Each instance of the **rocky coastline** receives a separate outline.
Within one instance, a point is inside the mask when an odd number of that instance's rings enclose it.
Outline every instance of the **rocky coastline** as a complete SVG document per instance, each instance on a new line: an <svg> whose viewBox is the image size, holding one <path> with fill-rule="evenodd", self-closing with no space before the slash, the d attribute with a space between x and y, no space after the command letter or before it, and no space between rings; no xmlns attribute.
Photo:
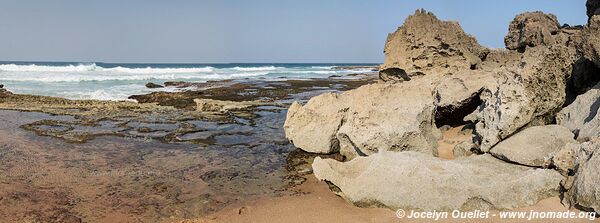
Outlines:
<svg viewBox="0 0 600 223"><path fill-rule="evenodd" d="M588 24L580 26L561 25L555 15L539 12L518 14L509 25L504 49L491 49L481 45L456 22L443 21L425 10L415 11L385 42L385 62L379 66L343 66L330 69L368 69L373 72L302 80L226 80L220 81L147 83L146 88L156 90L148 94L130 96L128 101L73 100L55 97L12 93L0 84L0 170L0 219L18 222L223 222L221 211L230 211L224 219L256 218L290 220L289 216L269 216L277 209L284 209L300 223L306 219L389 222L397 219L392 210L449 211L520 210L550 200L561 205L559 210L600 211L600 0L587 0ZM348 215L341 217L329 214L334 206ZM181 89L175 92L160 90L168 87ZM250 207L258 200L262 206ZM308 216L314 212L327 216Z"/></svg>
<svg viewBox="0 0 600 223"><path fill-rule="evenodd" d="M539 12L529 12L517 15L509 26L509 31L505 38L506 49L490 49L480 45L475 38L464 32L458 23L440 20L430 12L419 10L407 18L403 25L389 35L385 45L385 63L380 67L379 82L341 93L328 93L312 98L305 104L295 103L290 106L284 126L286 137L297 147L311 153L343 155L344 160L340 161L316 158L312 165L316 178L336 186L336 193L348 201L362 207L386 207L392 209L413 209L431 211L464 210L510 210L535 204L546 198L560 195L565 207L600 212L600 176L597 160L600 156L600 113L599 109L600 65L599 55L600 49L600 17L597 12L598 1L589 0L587 4L589 21L585 26L560 25L555 15ZM457 143L452 152L459 156L447 161L439 158L438 142L441 137L440 127L445 125L462 126L470 130L468 139Z"/></svg>

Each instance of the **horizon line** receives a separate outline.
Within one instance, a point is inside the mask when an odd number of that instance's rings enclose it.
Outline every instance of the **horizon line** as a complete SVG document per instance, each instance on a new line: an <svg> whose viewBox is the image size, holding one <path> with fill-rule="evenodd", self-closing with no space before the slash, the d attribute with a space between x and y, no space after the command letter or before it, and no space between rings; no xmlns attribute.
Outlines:
<svg viewBox="0 0 600 223"><path fill-rule="evenodd" d="M108 64L383 64L383 62L117 62L95 61L71 61L63 60L65 61L53 60L46 60L48 61L40 60L0 60L0 63L85 63Z"/></svg>

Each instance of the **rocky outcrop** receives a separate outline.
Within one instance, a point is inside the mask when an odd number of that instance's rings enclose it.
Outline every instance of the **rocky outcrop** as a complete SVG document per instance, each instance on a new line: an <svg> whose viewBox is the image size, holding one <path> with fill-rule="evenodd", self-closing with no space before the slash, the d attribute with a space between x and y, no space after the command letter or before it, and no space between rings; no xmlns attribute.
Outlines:
<svg viewBox="0 0 600 223"><path fill-rule="evenodd" d="M473 156L456 160L446 161L420 153L410 152L393 153L389 152L383 152L367 157L361 157L344 163L329 159L316 158L313 164L314 173L318 179L330 182L339 188L343 197L356 205L369 207L378 206L384 206L393 209L413 209L429 211L434 210L446 211L463 210L511 209L535 204L540 200L548 197L557 195L561 175L553 170L535 169L507 163L487 155Z"/></svg>
<svg viewBox="0 0 600 223"><path fill-rule="evenodd" d="M8 97L8 96L12 95L12 92L8 91L9 90L4 89L4 85L0 85L0 98L4 97Z"/></svg>
<svg viewBox="0 0 600 223"><path fill-rule="evenodd" d="M284 127L287 138L291 140L295 146L309 152L328 153L339 151L348 158L376 153L381 150L403 151L407 150L418 151L433 154L439 134L433 123L434 106L431 80L421 79L402 83L383 83L366 85L354 90L339 94L326 94L312 98L304 107L296 103L290 107Z"/></svg>
<svg viewBox="0 0 600 223"><path fill-rule="evenodd" d="M591 17L588 25L582 32L582 38L581 42L580 51L582 51L585 58L595 63L600 68L600 15L595 16Z"/></svg>
<svg viewBox="0 0 600 223"><path fill-rule="evenodd" d="M566 80L572 69L573 57L569 48L561 45L529 47L522 53L512 52L505 53L501 58L511 58L518 54L521 62L513 64L514 60L510 60L504 63L504 67L496 68L496 87L484 90L480 97L483 102L479 109L475 112L476 132L479 137L480 150L485 153L498 142L513 134L523 127L548 124L552 121L553 117L560 109L565 102L566 96Z"/></svg>
<svg viewBox="0 0 600 223"><path fill-rule="evenodd" d="M600 135L600 83L584 94L579 95L573 103L563 109L557 114L556 119L558 124L566 127L575 133L576 133L578 140L585 141L594 136Z"/></svg>
<svg viewBox="0 0 600 223"><path fill-rule="evenodd" d="M556 125L549 125L547 126L539 126L531 127L521 131L499 143L490 150L490 153L496 157L511 162L534 167L547 167L551 165L552 157L568 143L576 143L573 133L568 129L562 126Z"/></svg>
<svg viewBox="0 0 600 223"><path fill-rule="evenodd" d="M524 51L526 47L533 47L543 45L551 45L556 43L555 35L559 33L561 27L555 15L550 14L546 14L542 12L529 12L518 15L511 23L509 27L509 33L504 39L507 49Z"/></svg>
<svg viewBox="0 0 600 223"><path fill-rule="evenodd" d="M468 69L475 69L488 50L478 44L475 38L465 33L457 22L451 22L441 21L435 17L432 13L422 10L418 10L415 14L408 17L403 25L396 31L388 35L384 50L386 57L381 69L396 68L403 69L408 76L433 75L442 75Z"/></svg>
<svg viewBox="0 0 600 223"><path fill-rule="evenodd" d="M159 88L164 88L164 86L150 82L146 84L145 87L148 88L152 89Z"/></svg>
<svg viewBox="0 0 600 223"><path fill-rule="evenodd" d="M572 146L567 148L570 155L569 159L562 160L566 165L560 166L561 168L571 170L576 169L575 175L570 177L562 183L563 187L567 190L564 197L563 202L572 206L597 211L595 212L600 212L600 169L598 168L600 165L600 137L595 137L588 142L577 145L572 144Z"/></svg>
<svg viewBox="0 0 600 223"><path fill-rule="evenodd" d="M260 101L243 101L239 102L233 101L227 101L208 99L193 99L196 104L196 111L205 112L225 112L237 110L244 110L259 106L270 105L271 103Z"/></svg>

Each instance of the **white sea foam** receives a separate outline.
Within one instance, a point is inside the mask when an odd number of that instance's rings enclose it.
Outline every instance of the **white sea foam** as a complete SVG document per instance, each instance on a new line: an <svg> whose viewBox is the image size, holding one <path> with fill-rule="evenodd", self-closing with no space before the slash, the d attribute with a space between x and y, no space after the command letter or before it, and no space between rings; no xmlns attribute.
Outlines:
<svg viewBox="0 0 600 223"><path fill-rule="evenodd" d="M272 71L277 70L277 67L273 66L264 66L262 67L236 67L232 68L233 70L240 71Z"/></svg>
<svg viewBox="0 0 600 223"><path fill-rule="evenodd" d="M300 66L290 67L280 67L268 65L259 65L252 67L237 66L231 67L218 65L208 66L201 65L194 67L151 67L132 67L125 65L113 67L102 67L106 64L86 64L56 65L34 64L27 65L19 64L0 64L0 81L10 90L17 93L35 94L57 96L75 99L126 100L129 95L148 93L152 91L179 90L166 88L156 89L149 89L144 86L147 82L161 83L167 81L173 81L180 80L196 82L204 82L210 80L261 78L268 80L303 79L327 77L333 74L342 75L360 72L366 72L370 70L333 70L331 66L318 66L304 67Z"/></svg>
<svg viewBox="0 0 600 223"><path fill-rule="evenodd" d="M4 64L0 65L0 72L4 71L7 72L78 72L93 71L97 68L96 64L85 64L75 65L57 66L33 65L28 65Z"/></svg>
<svg viewBox="0 0 600 223"><path fill-rule="evenodd" d="M67 65L63 66L30 65L2 64L0 67L0 72L58 72L94 72L92 71L101 72L130 73L135 74L150 74L173 73L204 73L211 72L215 69L212 67L204 67L182 68L154 68L150 67L140 68L132 68L122 67L106 68L92 64Z"/></svg>

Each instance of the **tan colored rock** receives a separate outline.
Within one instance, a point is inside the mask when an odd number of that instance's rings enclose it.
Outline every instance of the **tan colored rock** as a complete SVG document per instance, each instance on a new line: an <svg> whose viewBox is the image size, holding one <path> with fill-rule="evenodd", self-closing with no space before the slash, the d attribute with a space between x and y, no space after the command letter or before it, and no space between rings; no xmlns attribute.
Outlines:
<svg viewBox="0 0 600 223"><path fill-rule="evenodd" d="M495 76L491 72L467 70L468 71L462 71L455 75L448 75L438 78L439 83L435 88L436 121L438 125L443 124L448 120L453 121L462 121L463 117L473 112L481 103L479 95L485 89L494 88L496 84Z"/></svg>
<svg viewBox="0 0 600 223"><path fill-rule="evenodd" d="M435 17L432 13L421 10L417 10L413 15L409 16L401 27L393 33L389 34L385 46L385 62L382 66L382 69L397 68L404 70L409 76L432 75L441 75L474 68L481 62L480 58L484 56L487 51L487 49L478 44L475 38L465 33L457 22L451 22L441 21Z"/></svg>
<svg viewBox="0 0 600 223"><path fill-rule="evenodd" d="M292 141L295 146L309 152L328 153L339 150L349 158L362 155L369 155L382 150L402 151L409 150L424 152L430 154L434 153L439 132L433 123L433 118L435 106L433 100L433 83L428 79L419 79L414 81L399 83L382 83L367 85L338 95L334 94L326 94L313 98L304 106L294 105L290 110L284 126L286 137Z"/></svg>
<svg viewBox="0 0 600 223"><path fill-rule="evenodd" d="M589 60L594 62L596 65L600 67L600 15L598 15L591 17L588 26L583 30L581 35L583 36L581 41L583 42L580 49L583 53L585 58Z"/></svg>
<svg viewBox="0 0 600 223"><path fill-rule="evenodd" d="M551 45L556 43L555 35L559 33L561 27L555 15L542 13L544 12L529 12L518 15L515 18L511 23L509 27L509 32L504 41L505 41L506 47L511 50L525 50L526 47L533 47L543 45Z"/></svg>
<svg viewBox="0 0 600 223"><path fill-rule="evenodd" d="M584 94L577 96L576 100L568 106L564 108L557 114L556 119L558 124L566 127L577 134L577 140L585 141L595 136L600 136L600 83Z"/></svg>
<svg viewBox="0 0 600 223"><path fill-rule="evenodd" d="M454 158L465 157L473 155L472 149L474 148L474 144L472 142L468 141L464 141L454 146L453 151Z"/></svg>
<svg viewBox="0 0 600 223"><path fill-rule="evenodd" d="M342 123L346 116L349 106L340 95L333 93L326 93L313 98L305 105L303 106L296 102L293 103L288 110L287 117L284 126L286 137L297 147L308 152L326 154L339 151L339 141L337 138L337 133Z"/></svg>
<svg viewBox="0 0 600 223"><path fill-rule="evenodd" d="M576 143L573 133L568 129L562 126L556 125L548 125L546 126L536 126L525 129L508 138L494 146L490 151L491 154L501 159L512 162L534 167L548 167L552 162L552 157L559 151L564 148L567 143Z"/></svg>
<svg viewBox="0 0 600 223"><path fill-rule="evenodd" d="M547 47L542 46L529 48L521 55L522 61L527 61L519 66L497 69L496 77L497 83L495 88L484 90L480 96L483 103L475 113L476 119L476 132L480 141L480 150L486 152L497 143L516 132L524 126L544 125L549 123L565 102L566 90L566 77L571 69L570 56L565 46L557 46Z"/></svg>
<svg viewBox="0 0 600 223"><path fill-rule="evenodd" d="M447 161L420 153L412 152L381 152L367 157L359 157L344 163L329 159L314 158L313 167L315 175L318 179L329 181L341 190L340 195L356 205L365 207L384 206L393 209L414 209L428 211L436 210L441 211L464 210L512 209L532 205L545 198L558 195L559 182L562 178L560 174L553 170L536 169L507 163L499 160L489 155L476 155L454 160Z"/></svg>

